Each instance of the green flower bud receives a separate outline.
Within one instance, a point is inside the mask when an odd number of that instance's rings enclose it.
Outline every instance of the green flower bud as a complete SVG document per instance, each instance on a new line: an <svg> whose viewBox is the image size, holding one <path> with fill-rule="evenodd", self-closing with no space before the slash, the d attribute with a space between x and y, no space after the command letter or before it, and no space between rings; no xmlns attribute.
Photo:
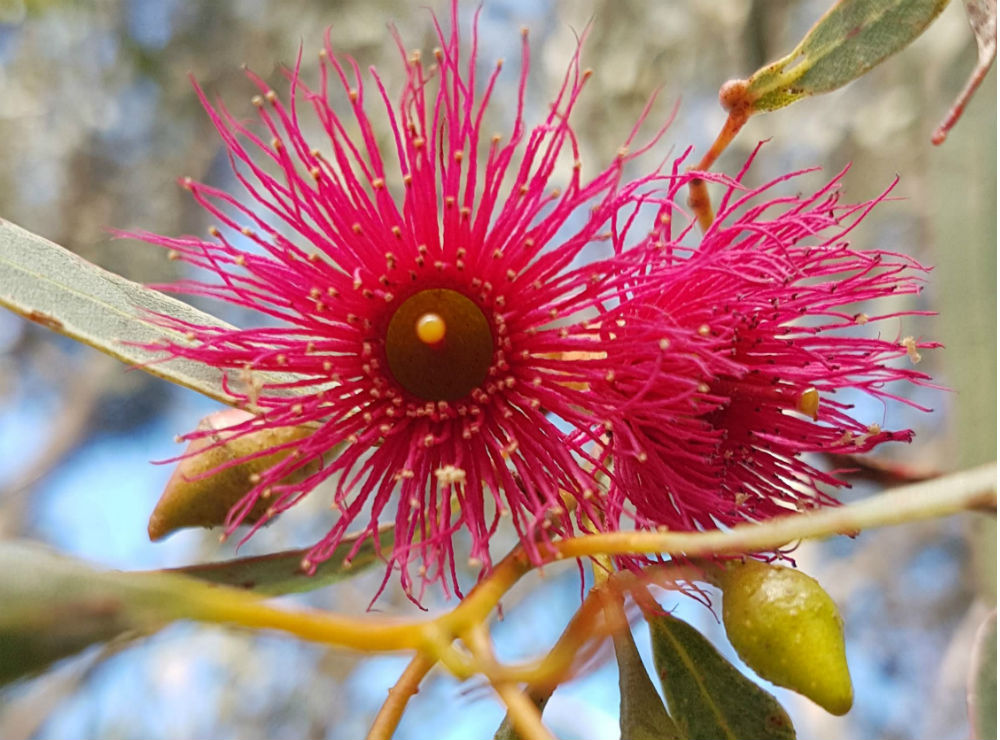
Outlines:
<svg viewBox="0 0 1000 740"><path fill-rule="evenodd" d="M723 621L730 641L743 661L764 679L802 694L833 714L843 715L852 707L853 691L846 659L842 619L834 602L816 580L793 568L749 560L728 564L721 576Z"/></svg>
<svg viewBox="0 0 1000 740"><path fill-rule="evenodd" d="M313 431L305 427L287 427L267 428L224 441L234 435L226 430L253 417L248 412L230 409L211 414L200 422L198 430L212 430L213 434L192 441L185 452L187 456L179 462L152 513L148 525L148 533L151 540L158 540L179 529L189 527L213 527L222 524L230 509L253 488L260 475L292 453L293 447L241 462L209 475L204 475L225 464L308 436ZM269 500L262 497L242 521L251 524L268 515ZM315 471L317 466L311 463L282 481L293 482Z"/></svg>

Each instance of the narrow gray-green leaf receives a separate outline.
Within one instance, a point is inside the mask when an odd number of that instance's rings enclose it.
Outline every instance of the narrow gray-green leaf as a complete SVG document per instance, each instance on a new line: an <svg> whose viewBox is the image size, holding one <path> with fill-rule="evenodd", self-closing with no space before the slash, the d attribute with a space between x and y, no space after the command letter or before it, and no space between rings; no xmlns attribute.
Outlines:
<svg viewBox="0 0 1000 740"><path fill-rule="evenodd" d="M343 539L328 560L318 566L314 574L309 575L302 571L301 564L308 550L292 550L254 557L241 558L224 561L177 568L161 572L182 574L204 581L246 589L262 595L273 596L311 591L353 577L378 561L374 543L370 539L363 544L348 564L344 560L358 538L358 534ZM380 549L391 549L395 532L391 525L385 525L379 530Z"/></svg>
<svg viewBox="0 0 1000 740"><path fill-rule="evenodd" d="M969 713L972 726L972 736L977 740L990 740L997 737L997 614L995 610L983 623L978 630L973 650L972 663L969 679L968 694Z"/></svg>
<svg viewBox="0 0 1000 740"><path fill-rule="evenodd" d="M694 740L790 740L796 736L790 718L775 698L747 678L721 655L708 640L690 625L668 614L646 616L650 626L654 660L670 713L684 737Z"/></svg>
<svg viewBox="0 0 1000 740"><path fill-rule="evenodd" d="M612 636L619 670L621 740L682 740L683 736L669 715L647 672L636 647L631 631L623 628Z"/></svg>
<svg viewBox="0 0 1000 740"><path fill-rule="evenodd" d="M18 568L28 557L17 557L6 544L0 554L0 598L4 602L0 609L0 685L41 671L55 661L74 654L91 645L109 641L132 630L137 634L155 630L154 625L134 620L121 605L120 600L99 589L87 594L78 588L63 594L58 592L86 574L81 570L67 571L55 578L32 567L28 572L32 578L41 575L43 579L29 593L25 593Z"/></svg>
<svg viewBox="0 0 1000 740"><path fill-rule="evenodd" d="M270 595L303 591L352 575L374 561L368 544L348 568L341 562L354 542L345 542L319 574L314 585L306 575L288 572L294 555L297 568L303 553L285 553L272 559L254 558L244 565L238 561L177 571L127 572L98 570L83 562L55 552L35 542L11 540L0 543L0 684L40 671L53 662L95 644L121 636L150 634L174 619L192 619L217 623L244 622L248 617L254 626L269 626L275 620L267 613L261 623L262 594ZM388 545L392 530L381 531L382 543ZM260 592L247 593L248 587Z"/></svg>
<svg viewBox="0 0 1000 740"><path fill-rule="evenodd" d="M230 328L228 324L158 291L152 290L94 265L62 247L0 218L0 305L31 320L171 382L193 389L226 404L234 404L236 400L222 389L222 372L216 368L186 359L163 360L163 356L133 344L148 345L167 336L184 341L182 336L153 323L146 312L165 314L199 325ZM260 374L261 382L271 383L289 379L273 375Z"/></svg>
<svg viewBox="0 0 1000 740"><path fill-rule="evenodd" d="M787 56L759 70L748 79L748 96L755 111L770 111L786 106L802 97L840 88L863 74L916 39L947 5L948 0L840 0L814 25L795 49Z"/></svg>
<svg viewBox="0 0 1000 740"><path fill-rule="evenodd" d="M0 684L41 670L56 660L73 654L90 645L107 641L125 633L146 634L155 631L172 619L184 616L191 597L212 587L176 575L129 573L96 570L82 562L55 552L37 543L22 541L0 542Z"/></svg>

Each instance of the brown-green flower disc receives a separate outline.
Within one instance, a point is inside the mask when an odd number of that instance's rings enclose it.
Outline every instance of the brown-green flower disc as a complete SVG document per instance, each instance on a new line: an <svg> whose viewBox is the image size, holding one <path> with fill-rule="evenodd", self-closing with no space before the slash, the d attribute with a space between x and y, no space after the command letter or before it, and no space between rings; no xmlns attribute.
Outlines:
<svg viewBox="0 0 1000 740"><path fill-rule="evenodd" d="M452 289L430 289L419 292L405 300L396 310L389 322L385 342L386 355L391 375L410 394L429 401L454 401L466 397L486 379L494 354L494 341L488 320L480 308L467 297Z"/></svg>

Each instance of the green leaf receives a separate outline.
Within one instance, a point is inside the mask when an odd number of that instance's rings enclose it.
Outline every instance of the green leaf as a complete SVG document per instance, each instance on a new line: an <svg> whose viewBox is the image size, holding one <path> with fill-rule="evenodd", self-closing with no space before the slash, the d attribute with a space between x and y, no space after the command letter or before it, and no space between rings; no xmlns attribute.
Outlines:
<svg viewBox="0 0 1000 740"><path fill-rule="evenodd" d="M265 557L166 571L142 572L100 571L83 562L55 552L33 541L0 541L0 684L40 671L56 660L75 654L86 647L122 636L142 636L156 631L174 619L193 619L217 623L239 622L271 627L274 622L273 609L261 618L262 596L245 591L251 588L268 595L305 591L350 576L375 561L372 544L366 543L349 568L341 562L354 541L345 541L314 578L290 570L301 562L303 552L287 552ZM379 535L386 546L393 532L386 528Z"/></svg>
<svg viewBox="0 0 1000 740"><path fill-rule="evenodd" d="M183 567L157 572L181 574L212 583L251 590L258 594L272 596L311 591L353 577L378 561L374 542L370 539L362 545L349 564L345 564L344 559L360 535L355 534L344 539L328 560L318 565L313 576L302 572L301 563L308 550L292 550L265 555ZM394 538L393 525L384 525L379 532L379 543L382 550L391 548Z"/></svg>
<svg viewBox="0 0 1000 740"><path fill-rule="evenodd" d="M55 576L51 571L51 563L38 564L39 556L20 543L5 543L0 551L0 599L3 603L0 613L0 685L39 672L55 661L74 654L91 645L107 641L129 632L137 634L155 631L156 624L127 613L118 597L101 588L89 592L83 587L89 574L86 570L67 567Z"/></svg>
<svg viewBox="0 0 1000 740"><path fill-rule="evenodd" d="M994 609L992 614L985 620L978 630L973 651L968 691L969 714L971 720L973 736L977 740L989 740L997 736L997 613Z"/></svg>
<svg viewBox="0 0 1000 740"><path fill-rule="evenodd" d="M21 541L0 542L0 647L0 682L6 682L42 669L55 660L71 655L92 644L106 641L128 632L143 634L154 632L180 611L189 599L188 586L204 589L209 587L176 576L96 571L84 563L54 552L36 543Z"/></svg>
<svg viewBox="0 0 1000 740"><path fill-rule="evenodd" d="M776 699L747 678L721 655L704 636L688 624L668 614L654 615L646 614L650 626L654 660L671 715L685 737L691 740L789 740L795 737L791 720Z"/></svg>
<svg viewBox="0 0 1000 740"><path fill-rule="evenodd" d="M186 359L163 361L163 356L129 343L150 344L167 336L183 342L183 336L155 324L145 312L166 314L191 323L215 327L234 328L220 320L171 297L104 270L46 239L0 218L0 304L27 318L168 381L193 389L225 404L233 405L237 401L224 391L222 385L223 373L217 368ZM293 376L260 373L258 377L265 384L287 381ZM280 390L291 395L295 390Z"/></svg>
<svg viewBox="0 0 1000 740"><path fill-rule="evenodd" d="M619 669L620 709L621 740L682 740L683 736L669 715L642 662L630 630L626 628L614 633L613 642Z"/></svg>
<svg viewBox="0 0 1000 740"><path fill-rule="evenodd" d="M747 97L751 100L754 111L770 111L786 106L805 96L831 91L847 84L915 40L947 5L948 0L840 0L814 25L795 49L787 56L757 71L748 79Z"/></svg>

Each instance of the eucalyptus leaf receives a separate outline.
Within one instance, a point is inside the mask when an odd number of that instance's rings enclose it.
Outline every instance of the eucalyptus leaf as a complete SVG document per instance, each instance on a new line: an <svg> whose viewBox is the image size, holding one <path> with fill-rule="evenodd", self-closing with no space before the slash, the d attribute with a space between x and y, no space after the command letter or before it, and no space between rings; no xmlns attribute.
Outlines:
<svg viewBox="0 0 1000 740"><path fill-rule="evenodd" d="M356 534L343 539L330 558L316 567L316 571L311 576L301 570L302 559L309 553L307 549L285 551L261 556L242 558L177 568L159 572L181 574L212 583L251 590L258 594L272 596L311 591L353 577L378 561L374 542L370 539L363 543L348 564L344 559L360 535ZM379 548L383 550L391 548L394 538L393 525L384 525L379 532Z"/></svg>
<svg viewBox="0 0 1000 740"><path fill-rule="evenodd" d="M228 324L185 303L100 268L57 244L0 218L0 304L30 320L97 349L153 375L192 389L223 403L233 405L237 401L222 388L223 372L212 366L182 358L164 360L163 356L144 347L166 337L183 341L183 336L153 322L153 314L164 314L195 324L214 327L233 328ZM287 382L291 376L260 373L258 378L265 384ZM280 392L295 393L294 388Z"/></svg>
<svg viewBox="0 0 1000 740"><path fill-rule="evenodd" d="M747 678L721 655L708 640L690 625L668 614L646 614L650 627L654 660L670 713L684 737L693 740L792 740L795 734L790 718L775 698Z"/></svg>
<svg viewBox="0 0 1000 740"><path fill-rule="evenodd" d="M320 566L316 577L291 571L300 565L304 551L166 571L140 572L103 571L34 542L13 540L0 543L0 685L43 669L56 660L72 655L89 646L116 638L151 634L175 619L191 619L219 623L233 622L237 615L253 611L263 604L262 596L305 591L328 584L357 573L375 561L373 544L367 542L348 567L342 562L354 541L345 541L326 564ZM391 527L380 531L381 542L387 547L392 537Z"/></svg>
<svg viewBox="0 0 1000 740"><path fill-rule="evenodd" d="M20 574L9 566L19 564L26 558L14 557L10 551L10 545L5 545L0 555L3 572L0 576L0 599L4 600L0 612L0 685L41 671L55 661L74 654L92 645L109 641L130 632L137 635L156 630L155 623L134 617L123 608L119 599L103 589L95 589L93 593L85 593L79 588L63 594L59 593L64 587L85 584L86 571L68 568L57 576L45 572L30 593L26 593L17 580ZM31 575L38 575L38 569L30 569Z"/></svg>
<svg viewBox="0 0 1000 740"><path fill-rule="evenodd" d="M209 588L199 583L171 575L101 572L82 562L57 553L36 543L23 541L0 542L0 682L7 682L42 669L54 661L73 654L90 645L107 641L125 633L144 634L154 632L180 613L188 596L188 587Z"/></svg>
<svg viewBox="0 0 1000 740"><path fill-rule="evenodd" d="M647 672L636 647L631 631L626 628L613 634L613 641L619 672L620 709L621 740L682 740L683 736L669 715Z"/></svg>
<svg viewBox="0 0 1000 740"><path fill-rule="evenodd" d="M948 0L840 0L815 24L791 53L759 70L748 79L747 95L755 112L771 111L788 105L803 97L837 89L857 78L916 39L947 5Z"/></svg>
<svg viewBox="0 0 1000 740"><path fill-rule="evenodd" d="M976 636L969 679L968 693L969 713L972 726L972 736L977 740L989 740L997 737L997 614L994 610L980 627Z"/></svg>

